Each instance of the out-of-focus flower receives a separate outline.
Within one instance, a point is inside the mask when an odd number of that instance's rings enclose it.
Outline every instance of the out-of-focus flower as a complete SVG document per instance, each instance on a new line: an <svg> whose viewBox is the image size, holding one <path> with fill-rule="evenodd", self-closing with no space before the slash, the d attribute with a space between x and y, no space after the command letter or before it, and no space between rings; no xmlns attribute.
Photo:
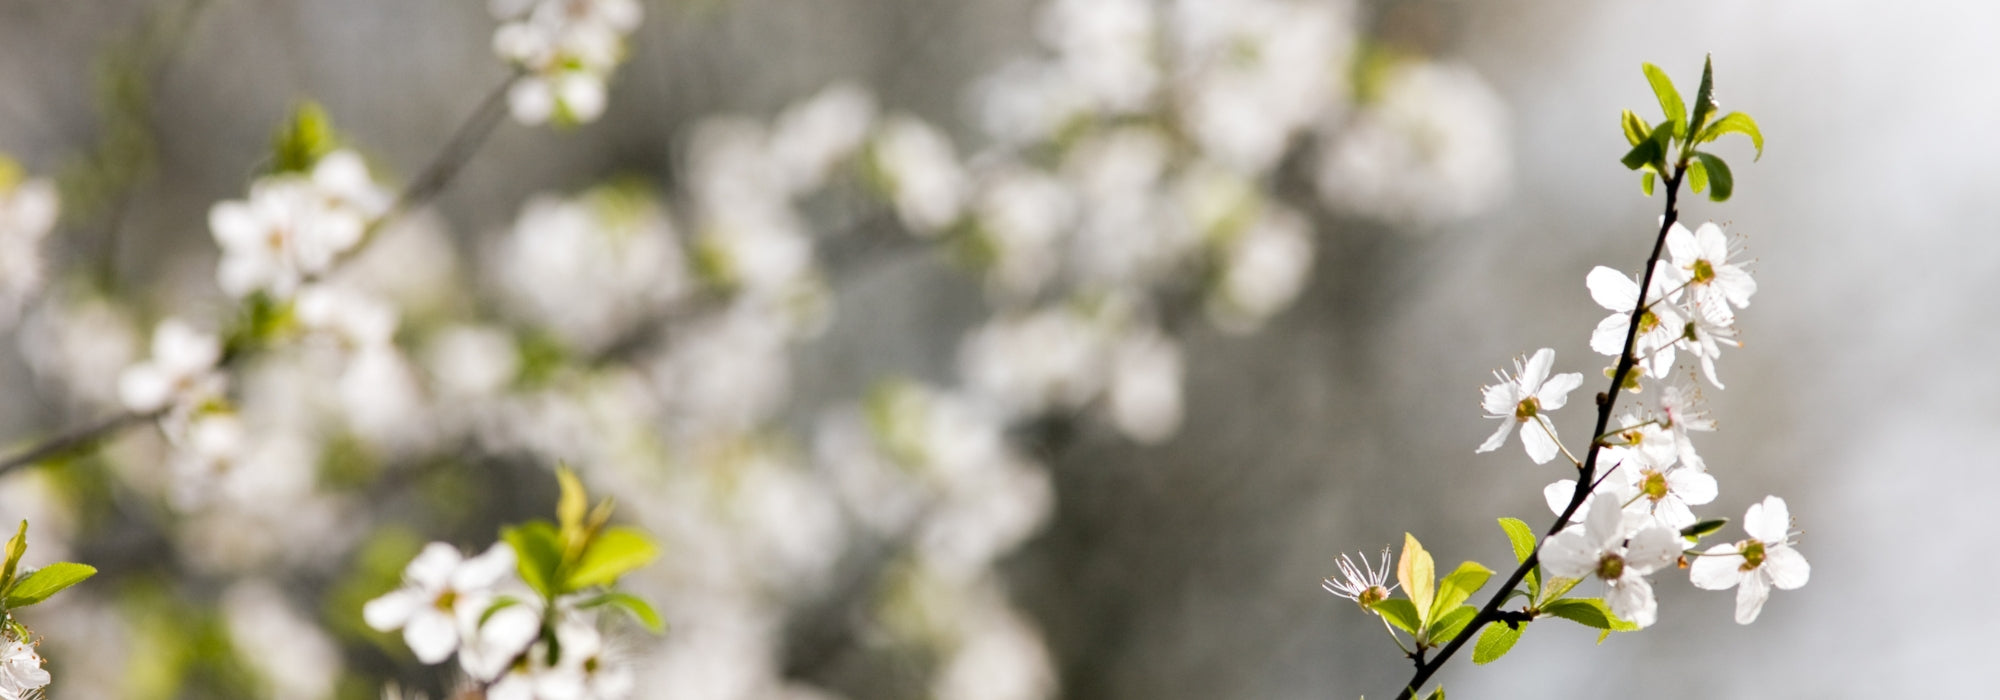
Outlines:
<svg viewBox="0 0 2000 700"><path fill-rule="evenodd" d="M184 321L170 317L159 324L153 338L151 359L128 367L119 375L118 394L126 408L137 413L152 413L166 408L187 405L214 396L221 391L225 377L215 370L222 351L220 339L196 330Z"/></svg>
<svg viewBox="0 0 2000 700"><path fill-rule="evenodd" d="M1114 423L1127 436L1141 443L1156 443L1166 440L1178 431L1183 417L1182 381L1184 363L1179 345L1156 329L1148 328L1134 332L1119 340L1113 350L1108 396L1110 414Z"/></svg>
<svg viewBox="0 0 2000 700"><path fill-rule="evenodd" d="M0 154L0 329L11 325L25 300L39 289L43 282L42 258L39 248L42 240L54 226L59 212L59 199L55 185L45 178L24 179L17 163Z"/></svg>
<svg viewBox="0 0 2000 700"><path fill-rule="evenodd" d="M874 166L906 227L916 236L935 236L958 218L965 204L968 187L965 174L948 139L934 127L908 116L894 115L884 121L874 139L871 153Z"/></svg>
<svg viewBox="0 0 2000 700"><path fill-rule="evenodd" d="M269 683L269 696L278 700L312 700L331 696L341 668L339 649L327 633L301 615L286 599L285 594L274 584L264 579L251 579L231 585L222 596L222 610L233 642L248 652L242 657L262 672L259 677Z"/></svg>
<svg viewBox="0 0 2000 700"><path fill-rule="evenodd" d="M1502 196L1512 162L1507 146L1506 105L1470 68L1455 64L1413 60L1387 69L1377 77L1378 92L1325 138L1316 178L1322 200L1346 211L1393 222L1423 225L1451 222L1482 210Z"/></svg>
<svg viewBox="0 0 2000 700"><path fill-rule="evenodd" d="M496 54L525 71L509 88L509 107L516 121L533 126L553 119L571 123L590 122L601 116L607 102L607 83L610 73L624 57L624 37L637 27L644 12L638 0L492 0L491 9L504 23L497 29L492 43Z"/></svg>
<svg viewBox="0 0 2000 700"><path fill-rule="evenodd" d="M1268 204L1264 212L1248 227L1225 245L1220 276L1209 302L1210 317L1226 330L1245 332L1253 329L1292 301L1302 290L1314 259L1310 226L1300 215Z"/></svg>
<svg viewBox="0 0 2000 700"><path fill-rule="evenodd" d="M363 609L364 619L370 627L382 631L403 630L406 643L419 660L427 664L438 664L458 650L464 637L460 618L468 613L475 621L484 611L484 605L491 602L490 593L515 567L514 553L505 543L498 543L480 555L467 560L456 548L444 543L430 543L405 569L403 587L368 602Z"/></svg>
<svg viewBox="0 0 2000 700"><path fill-rule="evenodd" d="M219 202L209 210L210 230L223 252L217 280L225 292L236 298L260 291L282 300L291 298L303 283L330 270L337 258L359 244L372 221L386 212L389 196L375 187L358 155L341 150L321 158L309 175L284 174L265 177L252 183L248 199Z"/></svg>
<svg viewBox="0 0 2000 700"><path fill-rule="evenodd" d="M663 208L635 184L599 188L574 199L539 195L528 202L497 252L495 266L509 296L532 321L557 333L564 341L581 350L594 351L616 341L637 324L651 320L685 292L686 266L672 225Z"/></svg>

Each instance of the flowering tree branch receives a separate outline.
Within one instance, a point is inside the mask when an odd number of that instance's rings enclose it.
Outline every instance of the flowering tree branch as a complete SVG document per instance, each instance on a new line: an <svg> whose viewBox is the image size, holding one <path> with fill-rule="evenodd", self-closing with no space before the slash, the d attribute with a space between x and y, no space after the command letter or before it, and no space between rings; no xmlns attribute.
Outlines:
<svg viewBox="0 0 2000 700"><path fill-rule="evenodd" d="M1648 294L1641 293L1631 313L1622 353L1613 369L1609 388L1596 396L1597 414L1589 448L1578 471L1575 489L1567 505L1546 532L1544 537L1552 537L1564 530L1594 489L1597 463L1606 444L1596 437L1605 434L1619 393L1638 361L1635 342L1648 306ZM1501 610L1524 578L1539 565L1540 544L1535 551L1525 558L1463 629L1428 660L1418 655L1416 671L1397 695L1398 700L1410 700L1453 655L1489 623L1518 624L1526 615ZM1685 156L1665 181L1665 210L1654 246L1644 268L1640 290L1650 290L1655 270L1664 251L1668 234L1678 220L1677 193L1687 171L1687 160Z"/></svg>
<svg viewBox="0 0 2000 700"><path fill-rule="evenodd" d="M377 226L428 202L447 188L507 114L507 92L523 74L517 70L491 90L478 107L454 132L452 136L418 176L399 193L391 210L377 221ZM146 412L126 410L69 430L26 448L0 461L0 475L61 455L92 448L102 441L130 427L142 424L159 415L159 411ZM235 359L237 353L231 352L222 359L225 364Z"/></svg>

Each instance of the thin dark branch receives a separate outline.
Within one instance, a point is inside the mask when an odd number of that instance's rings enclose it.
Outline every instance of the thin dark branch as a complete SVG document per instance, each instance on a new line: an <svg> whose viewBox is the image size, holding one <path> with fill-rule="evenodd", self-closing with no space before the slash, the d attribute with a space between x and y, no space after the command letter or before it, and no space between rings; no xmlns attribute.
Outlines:
<svg viewBox="0 0 2000 700"><path fill-rule="evenodd" d="M0 476L19 468L93 446L103 439L129 426L141 423L152 415L127 411L71 430L27 449L0 462Z"/></svg>
<svg viewBox="0 0 2000 700"><path fill-rule="evenodd" d="M1685 171L1684 161L1665 182L1666 196L1665 211L1655 243L1641 276L1639 299L1631 313L1622 353L1612 374L1609 388L1596 403L1598 409L1593 435L1603 435L1627 376L1636 364L1634 345L1647 305L1647 299L1656 266L1663 252L1667 235L1677 221L1677 196ZM1468 624L1428 662L1419 666L1411 679L1397 695L1398 700L1410 700L1449 659L1488 623L1505 621L1512 624L1522 616L1500 610L1515 588L1539 563L1539 543L1535 550L1521 563ZM1583 464L1579 467L1575 490L1568 504L1544 536L1554 536L1565 528L1596 485L1593 478L1603 445L1600 440L1593 439Z"/></svg>

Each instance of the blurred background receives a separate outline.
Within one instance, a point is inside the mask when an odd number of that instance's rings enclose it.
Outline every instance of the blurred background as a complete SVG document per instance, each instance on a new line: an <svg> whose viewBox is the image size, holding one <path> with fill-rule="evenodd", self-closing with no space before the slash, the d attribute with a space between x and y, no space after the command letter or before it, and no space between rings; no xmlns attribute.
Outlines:
<svg viewBox="0 0 2000 700"><path fill-rule="evenodd" d="M372 239L342 280L391 303L399 319L384 371L305 339L232 377L232 395L254 438L285 445L194 473L152 426L0 480L0 518L34 521L29 559L71 557L105 573L24 620L45 638L55 697L376 697L387 680L436 695L455 681L357 620L424 540L483 550L499 524L548 515L559 458L666 543L664 559L630 585L662 607L672 630L617 638L646 698L1388 698L1410 669L1369 618L1318 587L1338 556L1419 536L1442 564L1511 561L1495 517L1550 522L1541 489L1570 470L1473 450L1490 430L1476 403L1490 371L1542 346L1587 380L1556 426L1580 445L1602 365L1586 341L1602 313L1582 285L1592 266L1640 267L1661 207L1620 164L1619 109L1659 118L1639 63L1661 64L1689 96L1710 53L1722 108L1755 115L1769 141L1760 162L1742 140L1721 142L1738 182L1732 202L1684 197L1683 221L1717 220L1744 240L1761 288L1717 368L1729 391L1704 390L1720 429L1698 443L1722 494L1699 514L1735 519L1769 493L1789 501L1813 582L1775 594L1754 626L1733 623L1734 594L1693 590L1678 571L1659 573L1660 623L1597 645L1594 629L1541 623L1495 665L1456 660L1438 677L1455 697L1852 697L1951 693L1997 644L1986 638L1984 499L2000 482L1981 441L1995 426L1992 299L2000 257L1988 214L2000 87L1981 70L1999 58L2000 8L1974 3L1632 3L1271 0L1253 3L923 0L647 0L599 119L567 127L502 123L433 204ZM492 50L496 18L476 0L0 0L0 150L61 190L62 218L41 241L0 250L36 273L7 272L0 435L15 450L117 410L113 381L168 315L222 331L238 303L217 290L210 206L241 197L270 158L271 135L301 100L315 100L383 183L407 183L510 72Z"/></svg>

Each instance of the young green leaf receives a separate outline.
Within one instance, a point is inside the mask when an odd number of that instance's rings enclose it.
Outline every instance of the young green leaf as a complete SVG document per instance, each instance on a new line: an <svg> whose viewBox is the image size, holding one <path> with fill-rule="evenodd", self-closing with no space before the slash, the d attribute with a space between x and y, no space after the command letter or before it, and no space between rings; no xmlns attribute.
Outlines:
<svg viewBox="0 0 2000 700"><path fill-rule="evenodd" d="M1764 142L1763 137L1755 121L1749 115L1739 112L1731 112L1706 127L1694 142L1699 143L1712 142L1724 135L1731 133L1742 133L1751 139L1756 150L1756 160L1760 160Z"/></svg>
<svg viewBox="0 0 2000 700"><path fill-rule="evenodd" d="M1478 609L1469 605L1464 605L1450 611L1431 623L1426 635L1428 641L1434 645L1441 645L1449 642L1463 630L1477 614Z"/></svg>
<svg viewBox="0 0 2000 700"><path fill-rule="evenodd" d="M1582 598L1580 599L1566 599L1555 601L1542 607L1543 613L1571 620L1592 628L1609 631L1630 631L1639 629L1637 625L1620 619L1613 614L1602 600L1597 598Z"/></svg>
<svg viewBox="0 0 2000 700"><path fill-rule="evenodd" d="M594 597L579 604L580 608L586 609L605 606L615 607L625 611L648 629L656 634L663 632L665 628L664 622L655 610L642 599L630 594L619 592L611 592Z"/></svg>
<svg viewBox="0 0 2000 700"><path fill-rule="evenodd" d="M67 562L57 562L37 570L15 582L7 590L3 605L9 610L39 603L52 595L91 577L97 570L89 565Z"/></svg>
<svg viewBox="0 0 2000 700"><path fill-rule="evenodd" d="M1519 621L1513 626L1500 622L1487 625L1476 642L1473 659L1475 664L1483 665L1501 658L1515 645L1528 623Z"/></svg>
<svg viewBox="0 0 2000 700"><path fill-rule="evenodd" d="M1699 193L1706 189L1709 181L1705 166L1699 161L1688 164L1686 174L1692 191Z"/></svg>
<svg viewBox="0 0 2000 700"><path fill-rule="evenodd" d="M1730 521L1726 518L1717 518L1701 521L1683 528L1679 533L1684 537L1692 541L1696 541L1719 530Z"/></svg>
<svg viewBox="0 0 2000 700"><path fill-rule="evenodd" d="M1557 577L1550 579L1547 583L1544 598L1550 601L1558 600L1580 583L1580 579Z"/></svg>
<svg viewBox="0 0 2000 700"><path fill-rule="evenodd" d="M1522 520L1509 517L1504 517L1497 520L1508 538L1517 563L1524 562L1535 552L1538 540L1530 526Z"/></svg>
<svg viewBox="0 0 2000 700"><path fill-rule="evenodd" d="M1650 197L1654 194L1655 173L1649 170L1642 173L1642 191L1646 197Z"/></svg>
<svg viewBox="0 0 2000 700"><path fill-rule="evenodd" d="M535 520L516 526L504 528L500 537L514 550L517 561L517 569L525 582L545 598L551 598L561 592L557 586L562 560L562 549L556 527L545 521Z"/></svg>
<svg viewBox="0 0 2000 700"><path fill-rule="evenodd" d="M273 158L271 168L273 173L293 173L310 171L321 157L335 150L339 145L338 138L326 113L317 103L306 101L296 106L290 118L272 137Z"/></svg>
<svg viewBox="0 0 2000 700"><path fill-rule="evenodd" d="M1712 188L1708 197L1713 201L1718 202L1727 201L1733 192L1733 177L1727 165L1720 158L1704 152L1696 152L1697 163L1705 170Z"/></svg>
<svg viewBox="0 0 2000 700"><path fill-rule="evenodd" d="M475 628L483 628L493 615L505 609L523 603L520 599L510 596L502 596L498 597L483 610L478 619Z"/></svg>
<svg viewBox="0 0 2000 700"><path fill-rule="evenodd" d="M28 521L24 519L21 523L16 534L6 542L4 565L0 565L0 590L4 590L12 585L20 561L25 552L26 546L25 538L28 526Z"/></svg>
<svg viewBox="0 0 2000 700"><path fill-rule="evenodd" d="M1712 56L1705 56L1704 63L1704 68L1690 118L1689 133L1700 133L1704 127L1708 118L1713 115L1716 106L1712 94Z"/></svg>
<svg viewBox="0 0 2000 700"><path fill-rule="evenodd" d="M559 488L559 498L557 508L558 524L566 539L574 532L581 532L588 505L586 493L580 480L572 469L565 465L558 468L557 473Z"/></svg>
<svg viewBox="0 0 2000 700"><path fill-rule="evenodd" d="M1454 609L1466 600L1490 578L1493 572L1489 569L1475 562L1468 561L1463 563L1443 579L1439 586L1428 615L1427 620L1437 620L1447 611Z"/></svg>
<svg viewBox="0 0 2000 700"><path fill-rule="evenodd" d="M1636 146L1650 136L1650 127L1637 115L1629 110L1623 110L1621 117L1621 127L1630 145Z"/></svg>
<svg viewBox="0 0 2000 700"><path fill-rule="evenodd" d="M649 536L642 531L632 527L611 527L592 539L560 590L573 591L599 585L610 585L625 573L649 564L658 554L658 549Z"/></svg>
<svg viewBox="0 0 2000 700"><path fill-rule="evenodd" d="M1657 140L1649 138L1632 147L1621 159L1621 163L1631 170L1638 170L1646 167L1656 161L1663 160L1664 152Z"/></svg>
<svg viewBox="0 0 2000 700"><path fill-rule="evenodd" d="M1418 634L1423 625L1415 607L1409 600L1400 598L1381 600L1369 607L1391 624L1413 635Z"/></svg>
<svg viewBox="0 0 2000 700"><path fill-rule="evenodd" d="M1435 573L1433 558L1412 535L1406 533L1405 547L1400 557L1397 569L1398 582L1418 611L1429 611L1435 592ZM1424 616L1423 621L1428 624L1429 618Z"/></svg>
<svg viewBox="0 0 2000 700"><path fill-rule="evenodd" d="M1433 690L1435 691L1426 700L1446 700L1445 691L1442 684Z"/></svg>
<svg viewBox="0 0 2000 700"><path fill-rule="evenodd" d="M1642 69L1656 96L1668 121L1673 124L1675 136L1681 136L1686 134L1688 114L1682 98L1665 72L1653 63L1643 63Z"/></svg>

